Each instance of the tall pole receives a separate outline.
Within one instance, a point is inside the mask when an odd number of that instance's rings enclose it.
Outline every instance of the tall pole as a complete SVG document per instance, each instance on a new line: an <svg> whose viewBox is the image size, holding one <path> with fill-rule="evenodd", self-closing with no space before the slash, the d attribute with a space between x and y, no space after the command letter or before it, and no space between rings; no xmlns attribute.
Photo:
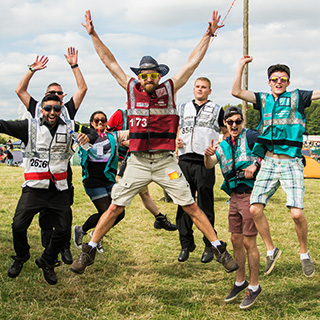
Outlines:
<svg viewBox="0 0 320 320"><path fill-rule="evenodd" d="M244 0L243 7L243 55L249 55L249 32L248 28L249 4L249 0ZM243 84L243 88L244 90L248 90L248 64L246 64L244 69L242 82ZM246 101L242 101L242 108L244 120L244 127L247 127L247 103Z"/></svg>

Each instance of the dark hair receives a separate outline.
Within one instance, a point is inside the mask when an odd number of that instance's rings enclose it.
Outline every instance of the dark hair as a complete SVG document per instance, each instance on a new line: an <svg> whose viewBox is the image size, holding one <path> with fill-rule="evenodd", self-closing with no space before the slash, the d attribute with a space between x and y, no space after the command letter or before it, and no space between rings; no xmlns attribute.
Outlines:
<svg viewBox="0 0 320 320"><path fill-rule="evenodd" d="M56 101L60 103L61 106L61 101L59 97L60 96L58 96L54 94L49 94L45 96L44 97L41 102L41 107L43 107L43 103L49 101Z"/></svg>
<svg viewBox="0 0 320 320"><path fill-rule="evenodd" d="M272 65L267 69L268 79L270 78L271 74L277 71L285 72L287 73L289 78L290 78L290 69L287 65L281 64L275 64L277 65Z"/></svg>
<svg viewBox="0 0 320 320"><path fill-rule="evenodd" d="M200 77L196 79L194 84L198 81L204 81L208 83L209 85L209 89L211 89L211 81L206 77Z"/></svg>
<svg viewBox="0 0 320 320"><path fill-rule="evenodd" d="M107 117L106 114L102 111L95 111L92 115L91 113L90 120L90 128L94 129L91 124L92 121L93 123L94 117L95 115L99 114L103 114L106 118L107 121Z"/></svg>
<svg viewBox="0 0 320 320"><path fill-rule="evenodd" d="M241 117L242 120L243 118L242 110L239 107L235 106L232 106L228 107L225 111L224 116L224 120L225 120L230 117L236 114L239 114Z"/></svg>
<svg viewBox="0 0 320 320"><path fill-rule="evenodd" d="M57 86L61 87L62 90L62 87L59 83L55 82L51 83L47 86L47 92L48 92L50 87L53 86Z"/></svg>

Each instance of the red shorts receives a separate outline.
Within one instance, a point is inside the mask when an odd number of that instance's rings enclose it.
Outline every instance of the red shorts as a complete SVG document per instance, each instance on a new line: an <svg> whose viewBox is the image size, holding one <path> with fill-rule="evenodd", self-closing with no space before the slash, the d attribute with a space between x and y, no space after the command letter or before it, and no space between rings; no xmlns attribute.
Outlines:
<svg viewBox="0 0 320 320"><path fill-rule="evenodd" d="M231 195L229 211L228 217L229 223L229 232L234 233L241 233L245 236L252 236L257 235L258 232L254 223L252 216L250 212L250 198L251 194L244 193L242 194L238 194L232 191Z"/></svg>

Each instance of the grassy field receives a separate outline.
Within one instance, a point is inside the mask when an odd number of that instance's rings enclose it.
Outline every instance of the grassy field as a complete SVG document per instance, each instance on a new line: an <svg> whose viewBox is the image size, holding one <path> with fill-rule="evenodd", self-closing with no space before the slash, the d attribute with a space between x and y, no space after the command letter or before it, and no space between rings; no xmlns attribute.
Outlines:
<svg viewBox="0 0 320 320"><path fill-rule="evenodd" d="M186 263L179 263L177 259L180 249L178 233L153 229L154 217L143 208L139 197L135 198L132 204L126 211L126 218L104 238L105 253L97 255L95 264L87 268L83 275L77 275L68 270L68 266L63 264L56 269L59 280L57 285L51 287L44 279L41 271L34 263L35 258L41 254L40 233L37 215L29 229L29 240L31 247L31 258L25 265L19 277L11 280L6 274L11 261L10 255L14 254L12 243L11 224L15 208L20 195L23 178L23 168L0 165L0 178L1 221L0 230L0 319L184 319L320 319L320 292L319 261L320 247L319 238L320 222L319 215L320 201L319 196L320 180L306 180L305 213L309 223L309 248L316 267L316 275L311 279L305 278L302 273L298 253L299 249L293 223L285 206L285 193L280 189L268 204L266 212L270 222L274 243L284 251L272 274L267 277L263 275L266 252L260 236L257 243L261 254L260 281L262 291L255 305L250 310L239 310L240 298L235 303L227 304L223 301L234 280L234 274L227 274L217 262L202 264L200 259L204 246L201 233L195 230L197 248ZM94 207L84 192L81 182L81 172L79 167L74 167L75 201L73 207L73 225L83 223L90 214L94 213ZM227 225L227 196L218 189L222 179L218 172L215 191L216 228L221 239L227 241L230 253L232 250ZM164 195L159 187L152 184L149 191L162 212L167 214L171 221L175 220L176 206L158 200ZM72 243L73 256L77 256L79 252Z"/></svg>

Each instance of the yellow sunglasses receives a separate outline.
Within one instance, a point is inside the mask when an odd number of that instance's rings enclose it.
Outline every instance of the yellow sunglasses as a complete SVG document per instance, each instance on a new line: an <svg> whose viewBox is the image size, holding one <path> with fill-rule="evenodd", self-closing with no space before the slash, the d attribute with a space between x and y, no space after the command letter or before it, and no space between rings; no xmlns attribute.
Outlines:
<svg viewBox="0 0 320 320"><path fill-rule="evenodd" d="M279 77L276 76L269 78L269 80L275 83L278 82L279 79L282 83L286 83L289 79L288 78L283 76L284 77Z"/></svg>
<svg viewBox="0 0 320 320"><path fill-rule="evenodd" d="M159 73L150 73L152 74L146 73L140 73L139 75L142 80L147 80L150 75L150 78L154 80L158 78L159 77Z"/></svg>

